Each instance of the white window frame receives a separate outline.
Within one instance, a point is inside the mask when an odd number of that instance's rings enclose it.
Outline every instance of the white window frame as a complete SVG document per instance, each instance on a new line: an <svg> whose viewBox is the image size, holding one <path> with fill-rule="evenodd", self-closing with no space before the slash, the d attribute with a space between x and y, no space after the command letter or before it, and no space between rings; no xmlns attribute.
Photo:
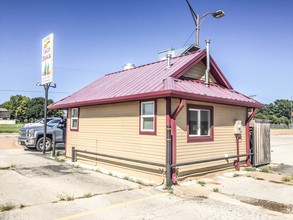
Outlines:
<svg viewBox="0 0 293 220"><path fill-rule="evenodd" d="M189 132L189 136L192 137L209 137L211 135L211 131L209 130L211 130L210 126L211 122L211 111L208 109L201 109L189 108L188 111L194 111L198 112L197 117L197 123L198 129L197 134L190 134ZM206 135L201 135L201 111L205 111L208 112L208 134ZM189 118L188 119L189 121Z"/></svg>
<svg viewBox="0 0 293 220"><path fill-rule="evenodd" d="M140 113L141 119L141 123L140 123L141 125L140 130L143 132L155 132L155 101L148 101L144 102L141 102L141 115ZM149 103L153 104L153 114L151 115L143 115L143 108L145 104L151 104ZM144 129L143 127L143 123L145 118L153 118L153 129Z"/></svg>
<svg viewBox="0 0 293 220"><path fill-rule="evenodd" d="M71 130L78 130L79 120L79 108L72 108L71 111L71 127L70 125ZM77 116L75 117L73 117L73 113L75 109L77 112ZM76 126L77 127L73 127L73 121L76 120L77 121Z"/></svg>

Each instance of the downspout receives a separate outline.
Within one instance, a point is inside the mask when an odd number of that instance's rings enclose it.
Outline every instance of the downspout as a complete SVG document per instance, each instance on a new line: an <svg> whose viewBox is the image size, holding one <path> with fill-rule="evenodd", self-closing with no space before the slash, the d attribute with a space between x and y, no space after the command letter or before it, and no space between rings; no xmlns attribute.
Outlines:
<svg viewBox="0 0 293 220"><path fill-rule="evenodd" d="M253 112L251 114L247 119L245 123L246 129L246 154L250 154L251 153L250 146L250 135L249 124L252 119L256 114L258 110L255 108L253 108ZM246 164L247 166L251 166L251 161L249 156L247 156L246 160Z"/></svg>
<svg viewBox="0 0 293 220"><path fill-rule="evenodd" d="M208 40L205 40L206 44L206 64L205 79L205 86L208 87L209 87L209 79L210 63L210 44L211 40L210 39L206 39Z"/></svg>
<svg viewBox="0 0 293 220"><path fill-rule="evenodd" d="M172 140L171 121L171 98L167 97L169 98L166 98L166 187L171 187L172 183L171 178L171 168L172 158L171 160L172 154Z"/></svg>
<svg viewBox="0 0 293 220"><path fill-rule="evenodd" d="M178 115L184 107L186 102L185 99L181 99L179 104L178 106L171 116L171 126L172 144L172 164L176 164L176 153L177 149L176 140L176 119ZM177 182L176 168L174 166L172 169L172 183L174 184L178 183ZM170 113L171 111L171 104L170 106Z"/></svg>

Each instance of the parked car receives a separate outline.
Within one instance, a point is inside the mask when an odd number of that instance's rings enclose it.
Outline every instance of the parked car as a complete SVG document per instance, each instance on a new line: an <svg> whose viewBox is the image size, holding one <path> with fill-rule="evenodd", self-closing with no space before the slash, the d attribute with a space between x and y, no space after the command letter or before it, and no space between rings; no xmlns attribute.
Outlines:
<svg viewBox="0 0 293 220"><path fill-rule="evenodd" d="M42 119L39 119L32 123L27 123L22 126L25 127L30 127L38 125L42 124L41 125L45 124L44 123L44 118L40 118ZM54 119L55 118L50 117L48 119L47 117L47 122L48 122Z"/></svg>
<svg viewBox="0 0 293 220"><path fill-rule="evenodd" d="M23 145L30 149L34 149L35 148L40 151L44 150L43 149L44 131L44 125L42 124L35 124L32 126L28 126L20 128L19 133L18 140L19 144ZM52 145L53 141L54 141L56 145L63 145L65 144L66 136L66 119L60 118L56 118L51 120L47 123L47 132L46 139L45 150L48 151L52 150Z"/></svg>

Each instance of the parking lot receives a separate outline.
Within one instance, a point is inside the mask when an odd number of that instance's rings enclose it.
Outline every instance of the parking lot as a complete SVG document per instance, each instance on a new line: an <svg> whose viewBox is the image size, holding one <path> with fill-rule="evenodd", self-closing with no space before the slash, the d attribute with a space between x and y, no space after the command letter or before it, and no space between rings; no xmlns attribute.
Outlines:
<svg viewBox="0 0 293 220"><path fill-rule="evenodd" d="M0 219L179 219L235 219L241 217L247 219L293 219L293 187L288 183L282 182L282 175L256 172L230 172L217 174L208 178L204 177L200 179L204 186L198 185L198 180L182 183L170 190L164 190L162 185L148 186L143 185L139 182L135 182L103 174L94 170L89 170L78 166L55 160L48 155L44 157L40 152L25 149L17 144L16 135L0 135L0 208L6 206L13 209L0 212ZM288 155L293 146L293 135L279 136L273 135L271 139L272 149L272 162L276 165L285 162L292 165L292 161ZM286 172L290 173L290 168Z"/></svg>

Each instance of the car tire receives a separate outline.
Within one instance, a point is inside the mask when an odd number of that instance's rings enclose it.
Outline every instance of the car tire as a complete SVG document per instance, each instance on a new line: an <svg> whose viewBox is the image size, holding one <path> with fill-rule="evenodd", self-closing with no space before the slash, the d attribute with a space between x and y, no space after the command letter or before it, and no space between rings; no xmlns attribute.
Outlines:
<svg viewBox="0 0 293 220"><path fill-rule="evenodd" d="M36 146L26 146L26 148L31 149L36 149Z"/></svg>
<svg viewBox="0 0 293 220"><path fill-rule="evenodd" d="M43 143L44 137L41 137L37 142L36 149L37 147L37 150L42 152L43 150ZM46 137L46 146L45 151L49 151L52 150L52 140L50 138Z"/></svg>

